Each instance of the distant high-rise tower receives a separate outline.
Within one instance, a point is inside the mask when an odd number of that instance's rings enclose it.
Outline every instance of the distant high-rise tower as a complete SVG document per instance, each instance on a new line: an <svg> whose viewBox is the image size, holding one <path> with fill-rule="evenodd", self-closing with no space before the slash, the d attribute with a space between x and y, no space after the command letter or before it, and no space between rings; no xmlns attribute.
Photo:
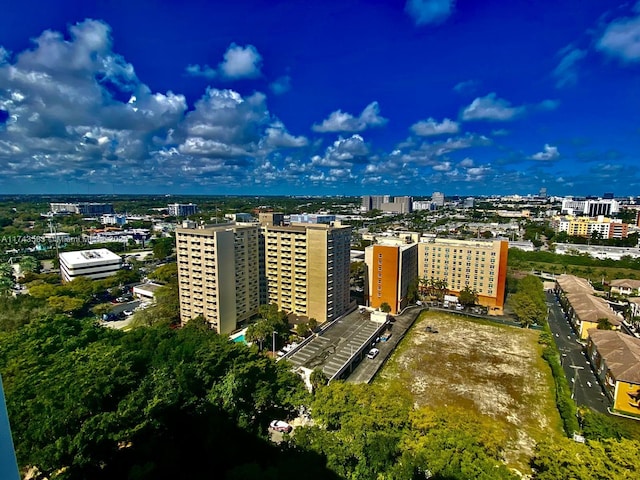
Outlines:
<svg viewBox="0 0 640 480"><path fill-rule="evenodd" d="M440 207L444 206L445 200L445 198L444 193L440 192L434 192L432 195L432 201L436 206Z"/></svg>
<svg viewBox="0 0 640 480"><path fill-rule="evenodd" d="M548 197L547 196L547 188L545 187L541 187L539 193L539 197L544 198Z"/></svg>

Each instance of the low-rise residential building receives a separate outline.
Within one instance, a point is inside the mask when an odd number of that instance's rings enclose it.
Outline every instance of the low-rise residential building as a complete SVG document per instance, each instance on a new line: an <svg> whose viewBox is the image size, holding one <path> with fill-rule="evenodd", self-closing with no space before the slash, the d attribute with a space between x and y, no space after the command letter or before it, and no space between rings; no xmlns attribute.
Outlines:
<svg viewBox="0 0 640 480"><path fill-rule="evenodd" d="M640 280L630 279L618 279L610 281L610 287L611 293L620 295L625 296L640 296Z"/></svg>
<svg viewBox="0 0 640 480"><path fill-rule="evenodd" d="M613 219L602 216L602 215L594 218L588 217L578 217L567 215L569 216L554 217L551 222L552 227L557 233L564 232L570 236L574 236L588 238L595 236L604 239L618 239L627 238L629 231L629 225L625 223L620 219Z"/></svg>
<svg viewBox="0 0 640 480"><path fill-rule="evenodd" d="M556 277L556 291L563 309L574 329L582 340L587 339L589 329L597 328L601 322L606 321L612 329L619 330L623 318L615 312L603 298L594 295L595 291L591 284L585 279L571 275L564 274Z"/></svg>
<svg viewBox="0 0 640 480"><path fill-rule="evenodd" d="M616 331L606 330L590 329L588 333L587 353L591 362L595 367L596 371L604 386L606 393L613 402L613 410L620 412L629 413L640 416L640 339Z"/></svg>
<svg viewBox="0 0 640 480"><path fill-rule="evenodd" d="M113 204L109 203L81 202L71 203L67 202L63 203L57 202L50 202L50 211L53 213L69 213L90 216L96 216L106 214L114 214Z"/></svg>
<svg viewBox="0 0 640 480"><path fill-rule="evenodd" d="M123 260L120 256L103 247L102 249L86 250L60 253L59 257L61 277L63 282L68 282L78 277L83 276L92 279L101 279L115 274L122 268Z"/></svg>

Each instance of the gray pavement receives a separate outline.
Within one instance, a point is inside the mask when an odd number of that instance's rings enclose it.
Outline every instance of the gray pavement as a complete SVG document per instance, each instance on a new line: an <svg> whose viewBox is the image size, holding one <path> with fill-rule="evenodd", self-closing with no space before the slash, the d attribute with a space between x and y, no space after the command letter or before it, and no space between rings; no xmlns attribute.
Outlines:
<svg viewBox="0 0 640 480"><path fill-rule="evenodd" d="M141 301L139 300L135 300L133 301L114 305L111 311L112 314L118 315L125 310L133 311L140 305ZM134 315L120 319L113 321L101 321L101 325L102 324L107 327L117 329L121 329L126 327L130 324L132 320Z"/></svg>
<svg viewBox="0 0 640 480"><path fill-rule="evenodd" d="M416 320L421 311L426 310L426 307L418 306L407 307L400 315L395 315L395 320L392 324L391 330L392 336L386 341L380 341L375 346L381 351L374 359L364 358L351 373L347 379L347 382L354 383L370 383L396 347Z"/></svg>
<svg viewBox="0 0 640 480"><path fill-rule="evenodd" d="M609 403L588 359L584 348L578 337L571 327L553 293L547 292L546 298L549 309L548 321L561 357L562 366L577 404L585 406L602 413L607 413L607 407Z"/></svg>

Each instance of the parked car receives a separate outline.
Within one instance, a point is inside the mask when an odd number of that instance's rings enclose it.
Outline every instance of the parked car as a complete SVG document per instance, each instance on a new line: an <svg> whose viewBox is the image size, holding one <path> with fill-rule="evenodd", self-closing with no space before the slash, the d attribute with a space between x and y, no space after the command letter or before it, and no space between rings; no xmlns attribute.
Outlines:
<svg viewBox="0 0 640 480"><path fill-rule="evenodd" d="M292 426L286 422L284 421L278 420L274 420L269 424L270 428L274 430L279 432L290 433L292 430Z"/></svg>
<svg viewBox="0 0 640 480"><path fill-rule="evenodd" d="M379 349L375 348L371 348L367 355L367 358L372 359L374 359L379 353Z"/></svg>
<svg viewBox="0 0 640 480"><path fill-rule="evenodd" d="M124 310L123 313L126 317L133 315L133 312L130 310Z"/></svg>

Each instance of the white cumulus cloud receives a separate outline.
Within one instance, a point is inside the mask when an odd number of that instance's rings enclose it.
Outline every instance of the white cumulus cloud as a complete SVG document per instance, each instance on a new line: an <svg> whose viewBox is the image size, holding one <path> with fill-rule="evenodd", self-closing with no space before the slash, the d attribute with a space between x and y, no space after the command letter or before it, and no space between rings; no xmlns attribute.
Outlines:
<svg viewBox="0 0 640 480"><path fill-rule="evenodd" d="M503 99L498 98L495 93L490 93L484 97L478 97L467 107L462 111L462 119L465 121L479 120L502 121L509 121L514 119L521 115L525 110L525 106L513 107L510 102Z"/></svg>
<svg viewBox="0 0 640 480"><path fill-rule="evenodd" d="M416 123L409 128L418 136L432 136L446 134L455 134L459 132L459 124L456 122L446 118L441 122L439 124L434 118L429 118L429 119L422 121Z"/></svg>
<svg viewBox="0 0 640 480"><path fill-rule="evenodd" d="M186 67L186 73L192 76L198 76L210 79L219 77L230 80L261 77L262 57L256 48L252 45L242 46L232 43L224 54L224 59L219 64L217 68L213 68L208 65L191 64Z"/></svg>
<svg viewBox="0 0 640 480"><path fill-rule="evenodd" d="M408 0L405 6L405 11L414 21L416 25L437 24L446 20L453 12L455 1L453 0Z"/></svg>
<svg viewBox="0 0 640 480"><path fill-rule="evenodd" d="M557 159L560 155L557 147L549 145L550 144L545 144L543 150L543 151L536 153L529 157L530 159L540 161L549 161Z"/></svg>
<svg viewBox="0 0 640 480"><path fill-rule="evenodd" d="M312 129L317 132L340 132L351 133L360 132L373 127L380 127L385 125L389 121L380 115L378 103L374 101L365 107L359 116L356 117L351 114L343 112L339 110L333 112L320 124L314 124Z"/></svg>

